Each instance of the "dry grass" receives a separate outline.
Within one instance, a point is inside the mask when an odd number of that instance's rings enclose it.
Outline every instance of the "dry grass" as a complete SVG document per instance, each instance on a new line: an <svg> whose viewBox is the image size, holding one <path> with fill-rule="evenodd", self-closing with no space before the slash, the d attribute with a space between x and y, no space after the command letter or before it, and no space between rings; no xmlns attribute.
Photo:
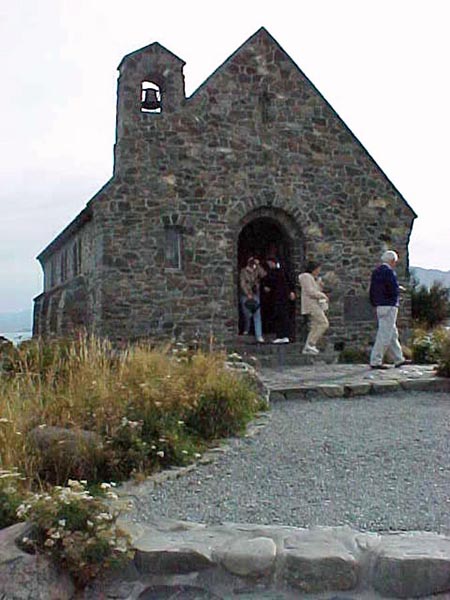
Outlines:
<svg viewBox="0 0 450 600"><path fill-rule="evenodd" d="M0 378L0 470L16 469L26 477L31 487L39 480L42 457L29 442L29 432L38 427L55 426L73 430L88 430L101 436L105 447L102 466L82 474L83 466L78 465L76 473L65 472L57 477L79 477L107 476L127 477L134 471L156 469L169 464L192 460L193 454L218 432L237 433L261 406L261 401L251 384L224 367L225 355L192 352L182 347L168 347L133 346L120 353L115 352L108 343L92 337L83 336L74 342L59 341L48 344L35 341L28 342L13 350L9 358L3 361L4 371ZM225 428L218 427L217 418L227 423ZM51 481L62 485L66 481Z"/></svg>

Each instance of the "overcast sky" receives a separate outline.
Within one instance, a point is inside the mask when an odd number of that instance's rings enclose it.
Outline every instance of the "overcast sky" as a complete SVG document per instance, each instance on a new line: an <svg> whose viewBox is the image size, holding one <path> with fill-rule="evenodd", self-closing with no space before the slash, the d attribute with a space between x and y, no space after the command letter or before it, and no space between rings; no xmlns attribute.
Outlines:
<svg viewBox="0 0 450 600"><path fill-rule="evenodd" d="M29 308L42 287L41 269L34 257L84 208L87 201L111 177L115 122L117 66L124 55L157 40L185 61L186 92L189 96L227 57L260 27L264 25L335 109L418 214L411 237L410 256L411 265L450 270L449 195L450 86L449 77L450 36L447 0L320 0L232 1L225 2L172 0L0 0L0 61L2 80L0 99L0 312Z"/></svg>

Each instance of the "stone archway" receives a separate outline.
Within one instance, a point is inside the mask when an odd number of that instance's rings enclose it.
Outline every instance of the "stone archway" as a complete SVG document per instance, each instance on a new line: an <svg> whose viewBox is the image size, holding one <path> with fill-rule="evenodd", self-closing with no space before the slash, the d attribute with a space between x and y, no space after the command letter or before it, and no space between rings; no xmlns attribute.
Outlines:
<svg viewBox="0 0 450 600"><path fill-rule="evenodd" d="M293 218L278 209L265 208L252 212L243 219L237 241L237 273L245 266L250 256L257 256L263 265L266 257L270 254L274 254L278 257L284 268L289 279L294 284L304 258L304 251L303 236L299 227ZM263 334L268 335L273 333L271 314L271 308L270 295L261 293L261 304L263 327ZM295 308L293 304L290 316L292 333L292 338L296 338L298 329L295 316ZM242 332L242 316L239 304L239 283L237 289L237 304L239 312L239 332Z"/></svg>

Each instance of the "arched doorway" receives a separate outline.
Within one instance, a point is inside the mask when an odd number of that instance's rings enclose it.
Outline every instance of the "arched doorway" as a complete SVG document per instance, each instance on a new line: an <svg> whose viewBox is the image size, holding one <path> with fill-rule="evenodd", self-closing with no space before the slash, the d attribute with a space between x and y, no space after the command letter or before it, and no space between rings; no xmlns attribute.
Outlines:
<svg viewBox="0 0 450 600"><path fill-rule="evenodd" d="M238 238L238 274L245 267L250 256L258 257L262 265L266 269L265 258L270 255L276 255L284 269L288 278L293 285L295 284L295 266L293 258L293 241L286 229L276 218L269 216L258 216L243 226ZM271 294L261 291L261 306L263 329L263 334L270 336L273 332L272 307ZM295 304L290 305L291 337L295 340ZM239 332L242 333L243 321L239 300L239 286L238 284Z"/></svg>

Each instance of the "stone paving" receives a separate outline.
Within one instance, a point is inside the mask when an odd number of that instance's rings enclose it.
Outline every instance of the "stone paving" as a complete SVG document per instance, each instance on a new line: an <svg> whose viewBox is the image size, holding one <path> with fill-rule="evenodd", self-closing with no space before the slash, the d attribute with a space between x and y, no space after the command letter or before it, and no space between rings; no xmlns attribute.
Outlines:
<svg viewBox="0 0 450 600"><path fill-rule="evenodd" d="M435 376L435 366L425 365L408 365L398 368L392 367L386 370L379 370L371 369L369 365L351 364L330 364L317 362L313 365L291 366L275 368L260 368L260 378L269 391L269 395L271 402L286 399L306 399L314 397L347 397L370 394L389 393L402 390L411 391L450 392L450 379Z"/></svg>

